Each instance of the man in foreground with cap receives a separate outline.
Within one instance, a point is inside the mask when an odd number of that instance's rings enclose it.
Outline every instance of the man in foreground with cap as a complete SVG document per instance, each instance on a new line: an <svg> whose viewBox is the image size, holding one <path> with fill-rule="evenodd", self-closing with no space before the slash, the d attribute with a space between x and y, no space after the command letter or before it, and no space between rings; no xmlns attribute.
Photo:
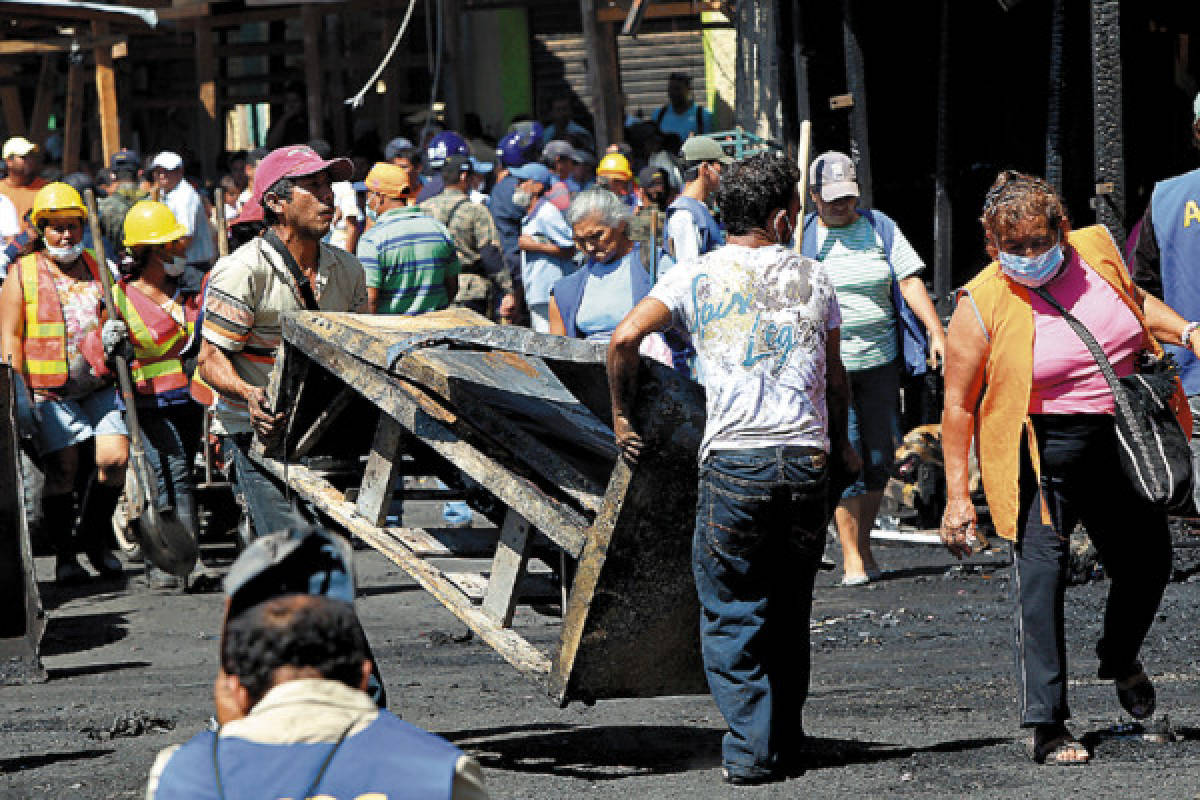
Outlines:
<svg viewBox="0 0 1200 800"><path fill-rule="evenodd" d="M367 310L371 313L414 315L447 308L458 292L460 265L450 233L442 223L428 215L413 203L417 191L414 175L393 164L377 163L367 175L367 214L375 223L360 239L358 253L366 273ZM475 206L466 200L465 205Z"/></svg>
<svg viewBox="0 0 1200 800"><path fill-rule="evenodd" d="M225 582L227 602L214 695L219 730L202 732L183 745L162 750L150 774L147 797L153 800L250 797L410 797L473 800L487 797L479 764L440 738L405 723L371 699L374 660L353 606L355 592L350 545L339 537L312 529L279 532L256 541L235 561Z"/></svg>
<svg viewBox="0 0 1200 800"><path fill-rule="evenodd" d="M7 175L0 184L0 192L8 197L16 208L18 218L25 231L36 239L37 232L28 219L28 215L32 208L34 198L39 190L48 183L38 175L41 166L39 147L23 137L15 136L5 142L2 155L7 167Z"/></svg>
<svg viewBox="0 0 1200 800"><path fill-rule="evenodd" d="M176 153L169 151L161 151L150 164L156 186L161 193L161 201L169 207L177 220L188 228L187 247L185 258L188 265L203 272L208 272L217 255L215 239L209 223L204 202L194 187L184 179L183 159Z"/></svg>
<svg viewBox="0 0 1200 800"><path fill-rule="evenodd" d="M348 180L353 167L347 158L323 160L308 146L294 145L272 151L257 167L255 179L256 197L250 202L261 204L267 230L218 262L210 274L205 296L203 337L197 367L203 380L219 394L215 416L238 493L263 501L251 505L253 526L260 533L290 527L296 521L289 504L272 482L260 474L245 456L254 434L266 439L275 433L284 417L268 406L265 388L281 339L281 314L303 310L366 312L367 296L362 266L356 257L322 242L333 220L332 180Z"/></svg>
<svg viewBox="0 0 1200 800"><path fill-rule="evenodd" d="M723 168L734 161L715 140L706 136L693 136L686 141L681 150L685 171L685 186L683 192L667 208L659 265L659 275L665 273L672 265L695 259L723 244L724 236L708 206L709 200L718 187Z"/></svg>
<svg viewBox="0 0 1200 800"><path fill-rule="evenodd" d="M512 281L503 263L498 232L492 217L487 208L471 201L468 195L474 162L469 157L457 155L447 158L441 172L445 188L443 192L421 204L421 209L444 226L450 234L461 268L458 280L458 293L450 299L454 305L463 306L492 318L501 299L512 295Z"/></svg>
<svg viewBox="0 0 1200 800"><path fill-rule="evenodd" d="M802 254L823 264L836 289L842 317L841 354L850 380L849 439L864 464L858 479L843 492L834 516L843 552L843 586L859 586L878 579L882 573L871 552L870 535L887 483L894 454L900 440L899 393L904 356L898 345L900 314L893 300L893 283L927 332L930 353L937 364L944 358L945 338L941 323L920 276L925 265L894 222L883 213L858 207L859 191L853 161L843 153L832 151L817 156L810 167L809 183L816 212L805 218L800 239Z"/></svg>
<svg viewBox="0 0 1200 800"><path fill-rule="evenodd" d="M575 252L573 233L561 211L546 199L544 195L553 183L553 175L545 165L534 162L513 169L512 174L520 181L512 199L517 206L529 209L523 220L518 245L522 255L521 271L525 300L533 330L544 333L549 331L548 313L551 288L560 278L574 271L576 265L573 259Z"/></svg>
<svg viewBox="0 0 1200 800"><path fill-rule="evenodd" d="M113 154L110 164L115 176L115 181L108 195L97 200L97 208L101 229L106 242L105 252L110 255L115 254L123 239L123 225L127 213L136 203L149 198L149 193L140 188L138 180L142 162L137 152L127 149L122 149Z"/></svg>

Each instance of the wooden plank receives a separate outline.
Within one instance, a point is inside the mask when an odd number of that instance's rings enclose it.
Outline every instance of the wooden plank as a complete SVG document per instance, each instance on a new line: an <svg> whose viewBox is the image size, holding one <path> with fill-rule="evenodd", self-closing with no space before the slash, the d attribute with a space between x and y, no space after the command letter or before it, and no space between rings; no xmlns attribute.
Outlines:
<svg viewBox="0 0 1200 800"><path fill-rule="evenodd" d="M705 11L719 12L723 11L720 0L697 0L697 2L656 2L648 3L647 7L642 13L644 19L692 17L697 17ZM627 16L628 10L619 6L612 6L606 5L597 9L596 14L597 21L603 23L623 23Z"/></svg>
<svg viewBox="0 0 1200 800"><path fill-rule="evenodd" d="M301 9L303 32L303 45L305 78L307 97L308 130L310 139L324 138L323 121L324 100L322 84L322 53L323 11L313 4L304 4Z"/></svg>
<svg viewBox="0 0 1200 800"><path fill-rule="evenodd" d="M502 628L490 617L464 597L462 592L438 569L412 552L404 543L384 529L371 525L357 513L354 506L346 501L337 489L302 466L292 465L288 467L289 481L297 493L304 497L330 519L380 552L407 573L515 668L534 679L542 680L550 672L550 659L543 653L511 629ZM255 461L279 480L283 478L282 466L274 460L252 455Z"/></svg>
<svg viewBox="0 0 1200 800"><path fill-rule="evenodd" d="M431 502L443 502L465 499L466 493L463 489L404 489L404 500L412 502L426 501Z"/></svg>
<svg viewBox="0 0 1200 800"><path fill-rule="evenodd" d="M398 465L401 460L401 450L406 433L399 423L386 414L381 416L361 484L356 505L359 514L376 526L382 525L386 520L393 499L398 473Z"/></svg>
<svg viewBox="0 0 1200 800"><path fill-rule="evenodd" d="M432 529L388 527L387 531L406 545L414 554L424 557L449 558L449 557L472 558L490 557L495 553L500 531L495 527L477 528L438 528Z"/></svg>
<svg viewBox="0 0 1200 800"><path fill-rule="evenodd" d="M488 590L489 580L485 575L475 572L459 571L461 572L444 572L446 579L462 592L472 604L479 605L483 602ZM492 619L496 617L485 610ZM501 623L501 628L509 626Z"/></svg>
<svg viewBox="0 0 1200 800"><path fill-rule="evenodd" d="M64 137L62 167L65 175L78 170L83 122L84 77L82 64L70 62L68 69L67 91L66 95Z"/></svg>
<svg viewBox="0 0 1200 800"><path fill-rule="evenodd" d="M0 86L0 106L2 110L8 136L25 135L27 131L26 123L20 97L20 92L16 85L6 84ZM10 78L16 73L13 64L0 64L0 78Z"/></svg>
<svg viewBox="0 0 1200 800"><path fill-rule="evenodd" d="M205 22L198 22L194 31L194 53L197 87L197 129L195 137L202 173L207 178L215 178L217 153L222 136L218 109L213 27Z"/></svg>
<svg viewBox="0 0 1200 800"><path fill-rule="evenodd" d="M533 481L514 472L460 437L459 430L468 435L469 427L418 389L364 363L313 329L297 324L298 318L285 314L284 327L287 342L336 375L378 406L431 449L493 493L506 505L517 510L540 531L574 557L582 550L587 520L577 512L548 495Z"/></svg>
<svg viewBox="0 0 1200 800"><path fill-rule="evenodd" d="M37 86L35 90L35 97L29 124L29 138L35 142L43 142L48 134L48 121L55 98L58 74L56 67L56 59L46 54L41 60Z"/></svg>
<svg viewBox="0 0 1200 800"><path fill-rule="evenodd" d="M508 510L492 564L491 574L483 602L483 610L504 627L510 627L518 598L518 589L525 573L528 557L530 526L516 511Z"/></svg>
<svg viewBox="0 0 1200 800"><path fill-rule="evenodd" d="M292 461L303 459L313 447L330 429L356 395L353 389L349 387L345 387L338 392L327 408L325 408L296 444L290 457Z"/></svg>
<svg viewBox="0 0 1200 800"><path fill-rule="evenodd" d="M95 80L101 133L102 163L108 165L113 154L120 150L120 122L111 44L104 44L103 40L109 36L109 22L98 20L92 23L92 31L97 43L92 53L95 63Z"/></svg>

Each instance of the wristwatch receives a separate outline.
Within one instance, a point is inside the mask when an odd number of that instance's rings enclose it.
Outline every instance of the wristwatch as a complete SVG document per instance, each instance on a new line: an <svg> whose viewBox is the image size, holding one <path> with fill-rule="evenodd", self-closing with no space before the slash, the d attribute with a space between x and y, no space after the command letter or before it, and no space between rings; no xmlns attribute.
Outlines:
<svg viewBox="0 0 1200 800"><path fill-rule="evenodd" d="M1182 345L1195 353L1195 348L1192 347L1191 342L1192 334L1198 329L1200 329L1200 322L1196 321L1193 321L1186 324L1181 334Z"/></svg>

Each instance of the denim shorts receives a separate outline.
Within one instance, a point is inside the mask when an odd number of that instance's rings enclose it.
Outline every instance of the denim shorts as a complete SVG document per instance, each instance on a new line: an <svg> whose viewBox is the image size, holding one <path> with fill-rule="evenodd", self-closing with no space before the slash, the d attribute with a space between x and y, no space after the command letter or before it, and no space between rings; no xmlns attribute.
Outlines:
<svg viewBox="0 0 1200 800"><path fill-rule="evenodd" d="M843 492L842 498L859 496L867 492L882 490L888 482L895 452L900 440L899 419L899 361L874 368L848 372L851 389L851 402L849 410L848 435L851 444L862 458L863 466L858 479Z"/></svg>
<svg viewBox="0 0 1200 800"><path fill-rule="evenodd" d="M35 413L38 418L38 447L41 454L53 453L102 435L129 435L124 418L117 404L117 393L113 387L104 387L81 398L73 399L37 398Z"/></svg>

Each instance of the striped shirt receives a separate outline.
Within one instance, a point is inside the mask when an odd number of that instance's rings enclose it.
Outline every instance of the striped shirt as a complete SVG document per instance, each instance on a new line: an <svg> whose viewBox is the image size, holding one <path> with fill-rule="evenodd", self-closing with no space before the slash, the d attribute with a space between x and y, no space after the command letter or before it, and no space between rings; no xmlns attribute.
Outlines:
<svg viewBox="0 0 1200 800"><path fill-rule="evenodd" d="M217 261L208 278L204 297L202 335L213 344L225 351L238 376L253 386L265 386L282 338L282 314L304 310L303 300L282 257L259 236ZM313 288L320 309L324 311L366 311L366 296L362 267L354 256L321 242L316 277ZM241 398L222 395L218 400L216 414L219 431L230 434L252 431L245 403Z"/></svg>
<svg viewBox="0 0 1200 800"><path fill-rule="evenodd" d="M445 286L446 278L460 275L461 266L451 236L445 226L425 214L418 205L391 210L380 216L373 227L362 236L357 247L357 254L366 270L366 287L380 290L377 313L413 315L446 308L450 301Z"/></svg>
<svg viewBox="0 0 1200 800"><path fill-rule="evenodd" d="M891 299L891 272L881 239L866 218L861 216L845 227L829 228L819 221L816 233L817 260L823 263L836 289L842 317L841 332L841 355L846 369L852 371L866 370L891 363L898 357L895 311ZM924 263L897 227L892 247L891 264L899 281L912 276L924 269Z"/></svg>

